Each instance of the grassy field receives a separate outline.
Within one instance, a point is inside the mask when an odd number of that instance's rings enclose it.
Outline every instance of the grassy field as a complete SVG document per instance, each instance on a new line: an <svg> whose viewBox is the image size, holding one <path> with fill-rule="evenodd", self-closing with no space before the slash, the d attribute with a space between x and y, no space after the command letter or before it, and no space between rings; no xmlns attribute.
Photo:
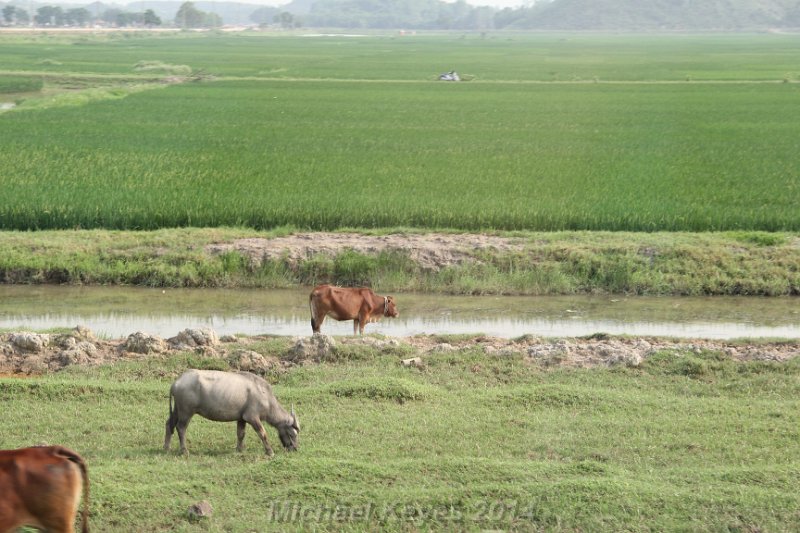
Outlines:
<svg viewBox="0 0 800 533"><path fill-rule="evenodd" d="M188 431L189 457L161 451L169 382L187 366L221 367L219 362L186 355L92 368L76 368L50 375L22 379L0 378L0 449L45 442L75 447L88 461L92 485L91 525L95 531L190 531L385 530L389 531L511 529L525 531L793 531L800 527L796 481L800 473L798 359L788 363L735 363L716 353L663 352L648 358L640 369L545 370L518 357L491 357L474 351L428 355L424 370L401 368L398 357L362 351L352 360L298 367L269 377L283 405L294 403L301 421L300 452L290 454L277 449L275 458L267 461L253 432L248 429L246 452L235 453L235 425L195 419ZM188 518L187 507L205 498L214 507L213 517L195 523ZM269 352L270 346L248 348Z"/></svg>
<svg viewBox="0 0 800 533"><path fill-rule="evenodd" d="M39 72L47 79L104 74L136 81L140 61L155 61L216 75L217 79L128 95L124 87L69 107L47 107L47 100L0 115L4 196L0 200L0 229L92 228L151 229L180 226L243 226L266 229L287 224L313 229L394 227L526 230L698 231L727 230L798 231L800 194L797 184L800 86L792 82L798 77L789 60L799 45L785 36L632 37L520 36L495 37L329 38L221 36L94 39L84 37L16 40L4 44L7 72ZM436 73L454 68L476 79L462 84L433 83Z"/></svg>

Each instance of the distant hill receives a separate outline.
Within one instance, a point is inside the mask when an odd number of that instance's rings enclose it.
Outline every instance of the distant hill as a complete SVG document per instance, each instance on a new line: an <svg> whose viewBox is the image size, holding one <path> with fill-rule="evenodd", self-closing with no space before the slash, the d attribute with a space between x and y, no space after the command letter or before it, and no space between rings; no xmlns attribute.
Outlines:
<svg viewBox="0 0 800 533"><path fill-rule="evenodd" d="M737 30L789 26L796 26L800 18L800 0L554 0L545 4L539 4L529 9L525 17L518 18L511 26L523 29L617 30Z"/></svg>

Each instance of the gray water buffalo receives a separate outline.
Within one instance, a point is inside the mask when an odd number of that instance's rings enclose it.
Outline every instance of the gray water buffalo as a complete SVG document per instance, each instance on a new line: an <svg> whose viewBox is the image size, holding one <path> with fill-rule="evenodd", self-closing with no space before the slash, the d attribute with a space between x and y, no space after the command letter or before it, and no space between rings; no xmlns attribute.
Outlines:
<svg viewBox="0 0 800 533"><path fill-rule="evenodd" d="M267 455L272 456L273 452L261 421L265 421L277 429L282 444L289 451L297 450L298 444L299 423L292 407L291 413L287 413L276 399L269 384L262 378L247 372L227 372L208 370L187 370L170 387L169 414L166 424L166 431L164 449L169 450L172 433L177 428L180 444L180 451L186 454L185 437L186 429L192 417L196 414L213 421L230 422L237 421L237 451L242 451L246 424L250 424L258 434L264 446Z"/></svg>

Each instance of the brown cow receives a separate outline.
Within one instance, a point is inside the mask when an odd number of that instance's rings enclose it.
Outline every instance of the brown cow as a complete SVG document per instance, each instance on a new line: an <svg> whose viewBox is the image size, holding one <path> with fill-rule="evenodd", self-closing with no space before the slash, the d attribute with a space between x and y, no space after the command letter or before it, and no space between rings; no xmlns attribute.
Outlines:
<svg viewBox="0 0 800 533"><path fill-rule="evenodd" d="M72 533L82 491L83 492L82 533L88 533L89 482L85 462L77 453L61 446L40 446L13 450L0 450L0 533L11 532L22 526L27 525L54 532Z"/></svg>
<svg viewBox="0 0 800 533"><path fill-rule="evenodd" d="M319 333L322 323L327 315L338 321L353 320L353 334L363 334L366 323L378 321L382 316L395 317L399 316L393 296L379 296L370 289L366 288L344 288L327 285L321 285L314 288L309 297L309 304L311 312L311 324L313 333Z"/></svg>

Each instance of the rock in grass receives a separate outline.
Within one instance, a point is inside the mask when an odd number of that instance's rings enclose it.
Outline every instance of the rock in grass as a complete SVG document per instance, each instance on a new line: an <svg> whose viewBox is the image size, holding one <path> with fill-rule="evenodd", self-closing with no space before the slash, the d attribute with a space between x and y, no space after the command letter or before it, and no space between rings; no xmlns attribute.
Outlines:
<svg viewBox="0 0 800 533"><path fill-rule="evenodd" d="M212 347L218 344L219 340L215 331L209 328L187 328L179 333L176 337L168 339L169 343L181 349L200 347L207 346Z"/></svg>
<svg viewBox="0 0 800 533"><path fill-rule="evenodd" d="M158 353L166 352L168 348L164 340L157 336L153 336L142 332L135 332L127 337L123 347L126 351L143 354Z"/></svg>
<svg viewBox="0 0 800 533"><path fill-rule="evenodd" d="M39 334L24 332L20 333L12 334L9 340L11 344L19 350L25 352L30 352L35 353L42 352L50 342L50 336L46 334Z"/></svg>
<svg viewBox="0 0 800 533"><path fill-rule="evenodd" d="M316 333L310 337L300 337L295 339L295 343L288 351L286 357L289 360L296 363L301 363L308 360L313 361L321 361L329 359L336 349L336 341L331 337L320 333Z"/></svg>
<svg viewBox="0 0 800 533"><path fill-rule="evenodd" d="M203 500L190 506L188 510L188 515L191 520L198 520L212 516L213 510L211 505L207 500Z"/></svg>
<svg viewBox="0 0 800 533"><path fill-rule="evenodd" d="M419 357L410 358L401 360L401 364L406 367L410 367L423 368L423 360Z"/></svg>

